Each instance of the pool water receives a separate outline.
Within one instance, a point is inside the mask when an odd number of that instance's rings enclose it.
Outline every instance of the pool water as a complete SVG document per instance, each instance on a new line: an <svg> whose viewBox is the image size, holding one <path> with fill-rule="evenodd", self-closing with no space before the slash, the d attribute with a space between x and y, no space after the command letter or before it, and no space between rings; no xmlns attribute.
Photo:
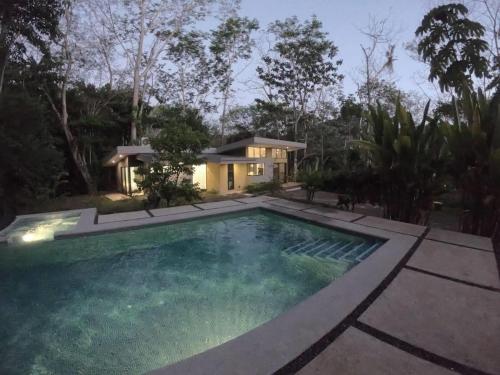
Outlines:
<svg viewBox="0 0 500 375"><path fill-rule="evenodd" d="M0 374L139 374L180 360L225 342L270 320L324 287L365 258L382 243L378 240L354 236L268 212L258 210L141 229L20 246L6 245L0 248Z"/></svg>

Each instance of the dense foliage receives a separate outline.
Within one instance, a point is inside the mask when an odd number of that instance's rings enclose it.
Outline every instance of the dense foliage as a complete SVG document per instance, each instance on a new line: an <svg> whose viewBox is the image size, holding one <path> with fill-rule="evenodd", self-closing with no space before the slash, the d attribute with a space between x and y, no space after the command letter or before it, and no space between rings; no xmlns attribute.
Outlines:
<svg viewBox="0 0 500 375"><path fill-rule="evenodd" d="M199 198L198 189L185 178L193 173L193 166L200 163L199 154L209 143L208 132L196 110L185 110L179 107L169 108L157 107L148 120L153 128L159 129L159 134L151 139L151 147L156 153L153 162L140 168L139 173L143 177L137 181L139 187L147 194L148 200L152 207L157 207L163 199L168 207L175 199L183 199L190 201Z"/></svg>

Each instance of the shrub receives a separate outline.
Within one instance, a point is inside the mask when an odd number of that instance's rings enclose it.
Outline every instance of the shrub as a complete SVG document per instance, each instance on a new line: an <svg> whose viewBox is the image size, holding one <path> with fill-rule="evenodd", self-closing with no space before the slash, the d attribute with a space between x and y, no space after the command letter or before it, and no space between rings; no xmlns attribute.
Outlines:
<svg viewBox="0 0 500 375"><path fill-rule="evenodd" d="M273 180L268 182L263 182L251 184L246 187L246 192L252 194L262 194L270 192L268 193L274 194L281 190L281 185L279 181L277 180Z"/></svg>
<svg viewBox="0 0 500 375"><path fill-rule="evenodd" d="M298 180L303 183L303 187L307 193L307 200L311 202L314 198L315 192L322 189L324 185L326 174L320 171L316 171L308 172L302 171L304 172L299 173Z"/></svg>

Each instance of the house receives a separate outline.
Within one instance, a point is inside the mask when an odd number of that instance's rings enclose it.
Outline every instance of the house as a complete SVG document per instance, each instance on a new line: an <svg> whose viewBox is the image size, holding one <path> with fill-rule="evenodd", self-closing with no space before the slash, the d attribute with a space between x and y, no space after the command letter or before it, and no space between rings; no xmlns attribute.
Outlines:
<svg viewBox="0 0 500 375"><path fill-rule="evenodd" d="M198 183L201 190L216 191L222 194L244 191L249 184L271 181L276 178L282 182L287 182L288 166L288 153L307 148L305 143L295 142L259 137L252 137L215 148L205 149L200 156L202 164L194 166L192 178L193 183ZM120 146L104 160L104 166L116 169L113 173L117 190L129 195L139 190L135 181L137 175L137 167L150 162L154 156L154 152L148 144L140 146Z"/></svg>

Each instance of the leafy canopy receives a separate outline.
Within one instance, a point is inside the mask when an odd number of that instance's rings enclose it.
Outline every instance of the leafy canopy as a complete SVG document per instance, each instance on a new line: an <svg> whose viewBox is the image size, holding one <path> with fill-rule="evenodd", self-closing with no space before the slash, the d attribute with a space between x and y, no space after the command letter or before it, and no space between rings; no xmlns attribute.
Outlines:
<svg viewBox="0 0 500 375"><path fill-rule="evenodd" d="M485 30L482 25L467 18L468 10L463 4L446 4L432 9L424 17L415 34L420 38L417 47L417 52L425 62L429 62L431 67L429 77L430 81L438 80L441 91L459 90L465 85L472 88L472 77L482 78L488 75L488 61L483 53L488 49L488 44L482 39Z"/></svg>
<svg viewBox="0 0 500 375"><path fill-rule="evenodd" d="M156 206L161 198L165 199L168 206L172 200L179 196L189 200L197 196L196 188L186 181L179 181L182 175L189 175L193 173L192 166L200 163L199 154L209 144L208 130L204 125L198 111L191 109L185 110L179 107L166 107L160 106L154 110L149 120L153 128L159 129L159 135L151 139L151 146L156 153L155 158L152 163L139 169L139 173L143 176L142 180L137 181L139 187L147 193L150 201Z"/></svg>
<svg viewBox="0 0 500 375"><path fill-rule="evenodd" d="M301 24L295 16L282 21L277 21L272 24L269 31L274 34L277 40L272 53L263 57L264 65L257 68L258 77L267 85L276 89L278 97L288 104L295 103L307 105L307 96L322 86L329 86L342 79L341 75L336 72L342 60L334 60L338 49L322 30L322 23L315 17Z"/></svg>

